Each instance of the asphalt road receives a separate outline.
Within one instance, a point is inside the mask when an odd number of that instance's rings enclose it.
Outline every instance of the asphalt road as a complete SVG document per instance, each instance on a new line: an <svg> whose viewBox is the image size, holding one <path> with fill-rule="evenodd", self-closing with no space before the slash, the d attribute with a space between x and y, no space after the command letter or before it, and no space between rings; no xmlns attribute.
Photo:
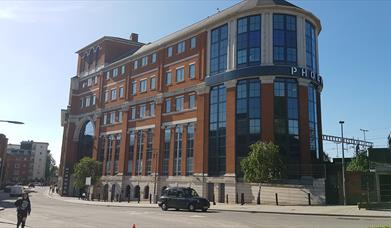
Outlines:
<svg viewBox="0 0 391 228"><path fill-rule="evenodd" d="M295 227L299 228L310 227L350 227L354 228L379 226L380 225L391 224L391 219L365 218L350 218L344 217L322 216L286 215L258 213L217 211L211 210L205 213L201 212L173 211L162 211L156 208L126 208L86 205L71 203L55 199L48 198L42 188L36 193L31 194L30 197L32 204L32 212L27 221L28 227L39 228L94 228L98 227L107 228L130 228L135 223L137 228L156 227L184 228L191 227L214 227L218 228L229 227L241 228L266 227ZM0 206L7 208L0 212L0 227L15 227L16 213L13 203L16 199L0 199Z"/></svg>

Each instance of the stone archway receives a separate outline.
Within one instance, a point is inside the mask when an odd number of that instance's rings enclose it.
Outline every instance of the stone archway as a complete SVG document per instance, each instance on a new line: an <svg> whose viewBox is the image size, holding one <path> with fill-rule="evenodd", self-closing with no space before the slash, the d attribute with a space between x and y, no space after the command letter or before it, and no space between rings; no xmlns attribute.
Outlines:
<svg viewBox="0 0 391 228"><path fill-rule="evenodd" d="M95 133L95 129L92 121L91 120L87 120L87 121L83 123L80 129L78 140L78 144L77 159L78 161L84 157L92 157L93 150L93 146Z"/></svg>
<svg viewBox="0 0 391 228"><path fill-rule="evenodd" d="M148 185L144 187L144 194L143 198L146 199L150 198L149 197L149 186Z"/></svg>
<svg viewBox="0 0 391 228"><path fill-rule="evenodd" d="M134 189L134 198L138 199L140 196L140 186L138 185L136 185Z"/></svg>
<svg viewBox="0 0 391 228"><path fill-rule="evenodd" d="M105 184L103 188L103 201L108 201L108 195L109 185L107 184Z"/></svg>

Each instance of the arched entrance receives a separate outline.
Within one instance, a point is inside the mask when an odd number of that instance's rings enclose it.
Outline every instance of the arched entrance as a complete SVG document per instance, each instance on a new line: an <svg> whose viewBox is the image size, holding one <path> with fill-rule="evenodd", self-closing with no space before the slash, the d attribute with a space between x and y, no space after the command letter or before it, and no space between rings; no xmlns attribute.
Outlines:
<svg viewBox="0 0 391 228"><path fill-rule="evenodd" d="M116 184L113 184L111 190L111 202L113 202L116 198Z"/></svg>
<svg viewBox="0 0 391 228"><path fill-rule="evenodd" d="M138 185L135 186L134 194L134 198L138 199L140 196L140 186Z"/></svg>
<svg viewBox="0 0 391 228"><path fill-rule="evenodd" d="M149 198L149 186L148 185L144 187L144 197L142 198L147 199Z"/></svg>
<svg viewBox="0 0 391 228"><path fill-rule="evenodd" d="M103 188L103 199L104 201L108 201L108 191L109 187L108 184L105 184Z"/></svg>
<svg viewBox="0 0 391 228"><path fill-rule="evenodd" d="M78 160L79 160L84 157L92 157L93 144L94 136L94 127L92 122L90 121L88 121L83 124L83 125L80 132L78 146L78 152L77 156Z"/></svg>
<svg viewBox="0 0 391 228"><path fill-rule="evenodd" d="M131 189L130 185L127 185L126 187L125 194L126 199L127 197L128 203L130 200L130 195Z"/></svg>

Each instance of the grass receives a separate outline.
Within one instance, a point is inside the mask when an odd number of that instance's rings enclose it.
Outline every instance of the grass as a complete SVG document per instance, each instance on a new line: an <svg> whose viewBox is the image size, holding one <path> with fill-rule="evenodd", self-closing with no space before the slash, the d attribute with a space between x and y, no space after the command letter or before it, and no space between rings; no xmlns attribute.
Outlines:
<svg viewBox="0 0 391 228"><path fill-rule="evenodd" d="M391 228L391 226L387 225L383 226L369 227L370 228Z"/></svg>

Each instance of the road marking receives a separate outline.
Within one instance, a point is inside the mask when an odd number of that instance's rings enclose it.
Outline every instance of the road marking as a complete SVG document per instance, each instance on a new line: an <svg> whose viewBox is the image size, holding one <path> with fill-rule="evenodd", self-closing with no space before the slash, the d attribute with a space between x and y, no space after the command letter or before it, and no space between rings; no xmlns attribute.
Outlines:
<svg viewBox="0 0 391 228"><path fill-rule="evenodd" d="M206 216L197 215L193 215L189 217L196 218L202 218Z"/></svg>

